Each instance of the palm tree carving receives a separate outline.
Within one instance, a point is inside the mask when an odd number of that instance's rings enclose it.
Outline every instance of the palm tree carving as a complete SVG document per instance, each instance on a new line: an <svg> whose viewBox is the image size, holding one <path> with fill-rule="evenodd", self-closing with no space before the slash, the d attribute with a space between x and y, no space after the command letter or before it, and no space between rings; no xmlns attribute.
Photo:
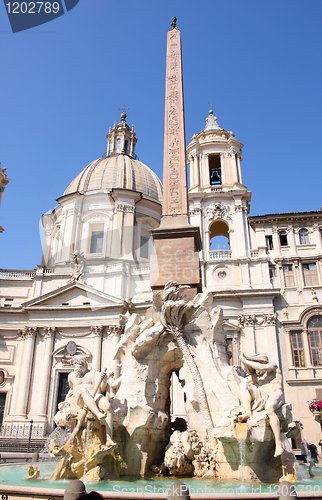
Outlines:
<svg viewBox="0 0 322 500"><path fill-rule="evenodd" d="M154 301L155 306L159 313L160 320L164 326L166 331L171 334L176 341L188 366L197 390L200 408L204 416L206 427L208 429L213 429L213 424L206 394L201 376L199 370L191 353L183 332L183 315L195 307L192 301L188 302L182 295L183 291L191 287L180 285L174 281L169 281L164 288L162 296L155 294Z"/></svg>

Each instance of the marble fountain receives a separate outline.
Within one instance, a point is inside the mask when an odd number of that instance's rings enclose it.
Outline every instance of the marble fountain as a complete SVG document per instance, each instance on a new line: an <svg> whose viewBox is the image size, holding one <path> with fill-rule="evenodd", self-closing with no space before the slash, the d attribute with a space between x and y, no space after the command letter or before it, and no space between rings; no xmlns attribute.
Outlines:
<svg viewBox="0 0 322 500"><path fill-rule="evenodd" d="M262 494L265 482L267 493L282 480L295 482L295 459L287 436L297 431L292 423L291 407L284 402L280 370L276 364L269 361L265 353L248 356L241 354L242 370L238 373L234 367L228 364L224 338L222 309L211 309L212 295L199 293L190 301L185 296L186 287L170 280L162 291L154 292L154 304L143 319L137 314L127 314L124 318L124 331L115 353L123 368L122 376L115 380L112 373L91 371L84 357L75 356L73 362L74 370L69 376L70 390L55 417L56 424L67 430L67 441L62 445L51 439L49 447L51 454L59 459L51 473L46 464L39 463L39 478L30 479L28 486L49 487L55 491L66 486L66 481L77 478L92 484L92 489L104 491L107 496L140 495L142 487L146 499L153 493L153 484L165 497L168 486L178 480L188 481L193 493L213 494L216 488L245 488L239 493L258 488ZM184 391L186 417L170 422L170 379L173 372L177 373Z"/></svg>

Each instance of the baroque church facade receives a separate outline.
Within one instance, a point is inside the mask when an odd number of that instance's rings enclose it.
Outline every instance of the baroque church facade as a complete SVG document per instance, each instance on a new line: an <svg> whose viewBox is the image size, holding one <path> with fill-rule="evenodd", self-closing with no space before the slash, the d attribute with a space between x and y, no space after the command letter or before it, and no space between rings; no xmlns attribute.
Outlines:
<svg viewBox="0 0 322 500"><path fill-rule="evenodd" d="M90 163L69 185L51 213L42 216L45 237L42 262L35 270L25 271L0 270L0 393L2 412L2 435L28 435L32 419L34 436L44 436L52 431L58 404L67 393L67 377L72 369L71 360L76 353L86 356L90 366L97 370L107 367L118 377L126 370L115 356L126 319L133 311L143 318L151 313L152 293L150 286L150 257L153 252L151 231L159 227L162 210L162 185L155 173L135 156L136 132L126 124L126 114L122 112L121 121L107 133L107 154ZM293 418L302 422L306 438L318 443L322 429L308 409L307 401L316 398L322 399L322 239L322 211L249 216L251 192L243 185L241 163L243 146L232 133L222 129L210 110L204 130L193 136L187 147L187 156L190 170L189 207L191 224L200 228L202 247L200 253L202 289L213 293L213 307L221 306L223 310L227 357L231 365L240 366L239 355L241 351L248 355L263 351L282 368L286 401L293 404ZM172 416L183 416L183 390L174 374L168 388L172 399Z"/></svg>

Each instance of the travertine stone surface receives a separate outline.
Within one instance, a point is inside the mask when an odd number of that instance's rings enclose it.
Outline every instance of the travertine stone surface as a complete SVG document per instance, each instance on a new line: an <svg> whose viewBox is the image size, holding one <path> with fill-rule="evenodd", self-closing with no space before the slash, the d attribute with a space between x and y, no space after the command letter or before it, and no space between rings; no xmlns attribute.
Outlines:
<svg viewBox="0 0 322 500"><path fill-rule="evenodd" d="M181 284L190 285L195 285L200 290L200 285L201 281L198 252L201 247L199 229L189 226L185 228L161 230L163 229L153 231L155 254L151 255L150 263L151 267L150 282L152 288L160 287L164 287L169 280L174 280Z"/></svg>

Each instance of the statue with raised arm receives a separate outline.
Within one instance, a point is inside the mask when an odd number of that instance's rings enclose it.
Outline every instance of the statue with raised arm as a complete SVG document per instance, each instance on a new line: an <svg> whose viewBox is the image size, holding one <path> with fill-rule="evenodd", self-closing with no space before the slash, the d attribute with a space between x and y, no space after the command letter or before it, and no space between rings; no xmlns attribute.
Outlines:
<svg viewBox="0 0 322 500"><path fill-rule="evenodd" d="M68 379L70 390L66 397L67 402L72 399L76 408L78 415L78 427L81 427L80 422L81 414L80 410L88 409L93 415L106 429L106 445L113 448L117 445L112 439L112 433L113 429L111 405L109 399L108 380L113 374L106 375L105 371L101 373L89 369L85 356L73 356L73 363L74 371L69 374ZM93 390L96 385L97 389L96 394L93 394Z"/></svg>
<svg viewBox="0 0 322 500"><path fill-rule="evenodd" d="M280 422L276 412L284 403L284 396L282 388L282 374L276 363L270 362L266 354L261 353L246 357L243 352L241 353L240 360L249 376L241 380L241 402L244 408L245 412L237 418L240 421L247 421L251 416L254 411L258 412L264 410L268 416L270 425L275 438L275 457L281 455L283 451L280 432Z"/></svg>
<svg viewBox="0 0 322 500"><path fill-rule="evenodd" d="M50 479L68 479L84 477L90 481L96 481L104 478L107 473L107 466L106 457L117 447L117 443L112 439L113 425L113 417L110 402L110 393L109 380L114 373L107 374L105 370L100 373L89 368L85 356L74 356L72 361L74 370L69 374L68 379L70 389L66 396L65 401L59 404L59 409L54 418L56 424L67 428L69 423L70 428L75 427L69 435L67 442L59 448L54 439L50 441L49 451L57 456L63 456ZM86 455L85 450L89 445L91 452Z"/></svg>

